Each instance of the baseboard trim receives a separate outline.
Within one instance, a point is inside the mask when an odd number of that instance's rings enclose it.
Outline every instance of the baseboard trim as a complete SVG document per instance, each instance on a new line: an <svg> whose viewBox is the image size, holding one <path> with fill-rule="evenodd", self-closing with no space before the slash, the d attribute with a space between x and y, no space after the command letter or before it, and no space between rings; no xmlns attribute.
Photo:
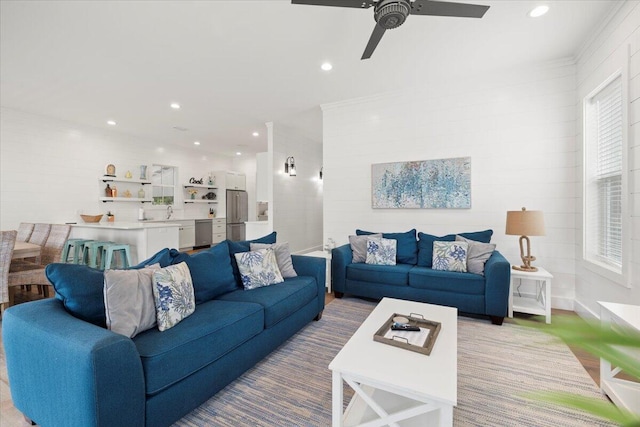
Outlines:
<svg viewBox="0 0 640 427"><path fill-rule="evenodd" d="M599 321L600 319L599 315L595 313L586 306L579 302L580 301L575 300L574 303L575 309L574 311L583 319L592 321L595 320Z"/></svg>
<svg viewBox="0 0 640 427"><path fill-rule="evenodd" d="M575 311L574 300L573 298L565 297L551 296L551 307L557 309L565 310L570 311Z"/></svg>

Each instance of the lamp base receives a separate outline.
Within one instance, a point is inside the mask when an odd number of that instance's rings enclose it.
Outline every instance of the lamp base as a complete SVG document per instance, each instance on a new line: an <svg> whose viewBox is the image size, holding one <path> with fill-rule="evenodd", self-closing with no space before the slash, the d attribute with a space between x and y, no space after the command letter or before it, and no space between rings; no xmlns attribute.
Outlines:
<svg viewBox="0 0 640 427"><path fill-rule="evenodd" d="M538 268L536 267L528 266L522 265L524 266L514 266L516 265L512 266L512 269L520 271L530 272L534 272L538 271Z"/></svg>

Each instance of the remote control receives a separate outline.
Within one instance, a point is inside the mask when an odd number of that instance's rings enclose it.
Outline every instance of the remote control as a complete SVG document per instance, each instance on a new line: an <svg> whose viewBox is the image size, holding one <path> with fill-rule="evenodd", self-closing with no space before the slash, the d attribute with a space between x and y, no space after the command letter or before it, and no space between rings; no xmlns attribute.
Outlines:
<svg viewBox="0 0 640 427"><path fill-rule="evenodd" d="M417 326L413 326L406 324L396 324L392 325L391 330L402 331L420 331L420 328Z"/></svg>

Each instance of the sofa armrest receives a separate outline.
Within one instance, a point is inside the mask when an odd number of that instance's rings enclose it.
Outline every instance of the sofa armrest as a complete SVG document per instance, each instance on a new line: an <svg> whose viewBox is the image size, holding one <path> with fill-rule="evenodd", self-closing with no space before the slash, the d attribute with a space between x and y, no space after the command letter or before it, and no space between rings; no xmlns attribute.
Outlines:
<svg viewBox="0 0 640 427"><path fill-rule="evenodd" d="M511 268L510 264L500 252L494 251L491 256L487 261L485 265L485 277L486 281L485 300L485 304L486 314L492 316L503 317L507 316L510 285L510 274Z"/></svg>
<svg viewBox="0 0 640 427"><path fill-rule="evenodd" d="M145 421L145 389L144 376L139 354L131 339L74 317L67 312L58 299L46 299L18 305L7 309L3 315L2 334L11 393L14 405L27 417L41 425L112 426L116 425L143 426Z"/></svg>
<svg viewBox="0 0 640 427"><path fill-rule="evenodd" d="M324 309L325 302L326 276L326 259L324 258L300 255L291 255L294 269L299 276L310 276L315 278L318 289L318 298L319 300L318 313L321 313Z"/></svg>
<svg viewBox="0 0 640 427"><path fill-rule="evenodd" d="M347 244L337 247L332 250L331 270L332 280L332 287L335 292L344 293L346 292L346 269L347 265L351 264L353 258L350 244Z"/></svg>

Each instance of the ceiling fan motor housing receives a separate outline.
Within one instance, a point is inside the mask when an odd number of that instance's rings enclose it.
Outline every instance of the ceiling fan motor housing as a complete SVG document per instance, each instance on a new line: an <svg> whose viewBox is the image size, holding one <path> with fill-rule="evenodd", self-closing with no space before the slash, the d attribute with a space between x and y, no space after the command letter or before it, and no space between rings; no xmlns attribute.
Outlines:
<svg viewBox="0 0 640 427"><path fill-rule="evenodd" d="M410 13L411 7L410 2L405 0L381 0L376 6L374 12L374 18L378 25L386 29L393 29L398 27L403 24Z"/></svg>

